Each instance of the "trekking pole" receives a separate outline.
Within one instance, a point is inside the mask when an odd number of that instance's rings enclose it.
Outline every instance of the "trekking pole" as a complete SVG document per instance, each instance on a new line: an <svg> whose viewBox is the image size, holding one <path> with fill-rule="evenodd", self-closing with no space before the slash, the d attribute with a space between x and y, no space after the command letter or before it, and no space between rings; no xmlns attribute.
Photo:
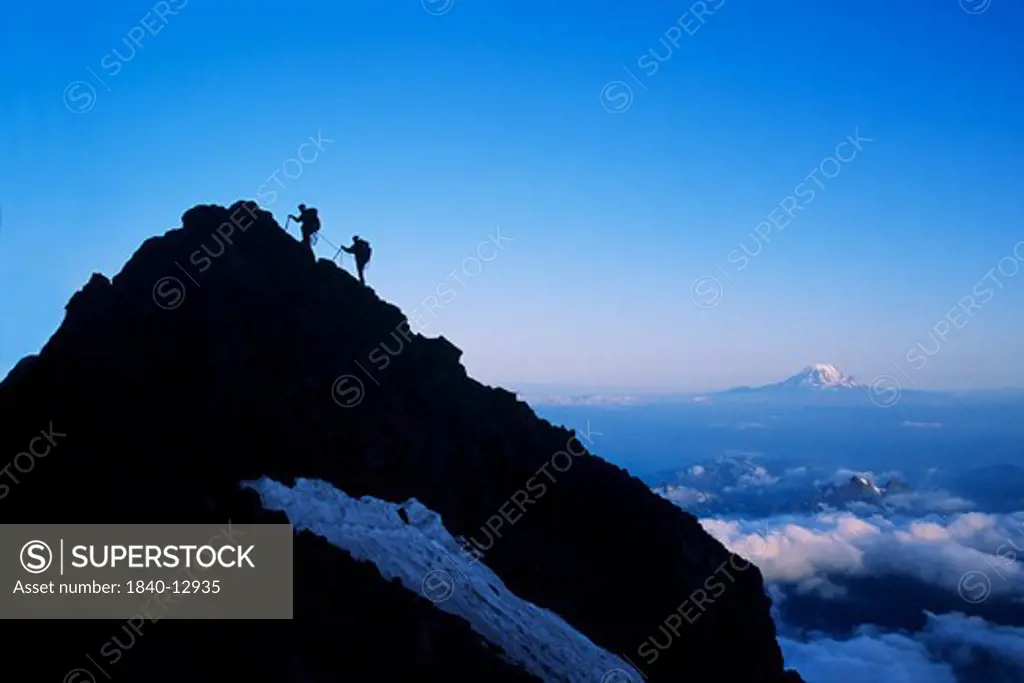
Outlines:
<svg viewBox="0 0 1024 683"><path fill-rule="evenodd" d="M285 230L288 231L288 228L291 220L291 216L289 215L286 221Z"/></svg>
<svg viewBox="0 0 1024 683"><path fill-rule="evenodd" d="M341 263L337 261L342 251L342 248L333 244L328 238L324 237L323 239L328 246L336 250L332 260L339 264L338 265L343 267Z"/></svg>

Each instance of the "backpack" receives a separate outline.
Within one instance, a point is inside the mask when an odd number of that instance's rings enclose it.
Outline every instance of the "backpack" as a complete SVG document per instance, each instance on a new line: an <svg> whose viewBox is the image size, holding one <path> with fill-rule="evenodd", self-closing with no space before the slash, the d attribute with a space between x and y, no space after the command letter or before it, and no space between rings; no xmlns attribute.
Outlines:
<svg viewBox="0 0 1024 683"><path fill-rule="evenodd" d="M303 226L309 234L317 233L321 227L317 209L311 208L305 212L303 217L308 219L303 222Z"/></svg>
<svg viewBox="0 0 1024 683"><path fill-rule="evenodd" d="M370 260L371 252L372 251L370 245L366 240L360 239L356 244L356 250L354 250L354 255L360 262L366 263Z"/></svg>

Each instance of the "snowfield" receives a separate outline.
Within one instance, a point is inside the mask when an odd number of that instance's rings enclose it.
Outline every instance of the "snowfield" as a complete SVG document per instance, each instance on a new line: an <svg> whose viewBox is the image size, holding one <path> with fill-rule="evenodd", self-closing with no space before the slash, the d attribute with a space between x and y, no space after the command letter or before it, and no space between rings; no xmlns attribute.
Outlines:
<svg viewBox="0 0 1024 683"><path fill-rule="evenodd" d="M323 480L297 479L293 489L264 476L258 481L243 482L242 486L259 492L265 509L284 512L297 531L309 530L350 553L355 559L372 562L387 580L398 578L405 587L432 600L439 609L465 619L476 632L493 644L502 648L510 661L543 680L588 683L643 680L627 662L597 646L554 613L516 597L487 566L465 554L458 542L445 528L439 515L412 498L403 504L390 503L368 496L355 500ZM399 516L399 509L404 509L408 523Z"/></svg>

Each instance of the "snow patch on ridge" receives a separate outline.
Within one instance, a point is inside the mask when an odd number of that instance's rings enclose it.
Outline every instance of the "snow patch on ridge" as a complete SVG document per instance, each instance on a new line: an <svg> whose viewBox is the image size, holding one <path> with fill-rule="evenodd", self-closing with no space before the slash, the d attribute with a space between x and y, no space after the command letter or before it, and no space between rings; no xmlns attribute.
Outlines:
<svg viewBox="0 0 1024 683"><path fill-rule="evenodd" d="M440 516L413 498L400 505L365 496L355 500L325 481L299 478L292 489L268 477L241 483L260 494L265 509L284 512L297 531L310 530L359 560L373 562L387 580L398 578L405 587L432 600L439 609L464 618L477 633L505 651L508 659L542 680L595 683L613 671L634 672L627 662L595 645L556 614L519 598L483 563L469 558L444 526ZM399 515L399 509L404 509L408 524Z"/></svg>

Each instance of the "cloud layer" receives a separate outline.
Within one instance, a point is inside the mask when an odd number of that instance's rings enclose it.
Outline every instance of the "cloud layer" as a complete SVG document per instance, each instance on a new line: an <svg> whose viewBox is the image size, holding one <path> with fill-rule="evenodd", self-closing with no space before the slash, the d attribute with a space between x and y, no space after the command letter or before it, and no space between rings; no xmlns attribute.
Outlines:
<svg viewBox="0 0 1024 683"><path fill-rule="evenodd" d="M783 637L780 641L788 665L797 669L808 683L847 683L855 681L870 681L874 683L1019 683L1024 672L1024 629L993 625L979 618L954 613L942 615L927 614L926 628L914 634L887 633L865 626L854 637L842 640L820 636L801 641Z"/></svg>
<svg viewBox="0 0 1024 683"><path fill-rule="evenodd" d="M799 592L818 592L822 597L831 598L843 595L843 587L833 579L845 577L905 576L957 593L968 603L982 602L991 596L1024 597L1024 570L1019 559L1024 560L1024 512L1004 515L971 512L946 517L931 515L919 518L871 516L860 517L850 512L831 512L805 516L784 516L752 521L702 519L702 525L732 551L753 558L762 571L767 582L790 585Z"/></svg>
<svg viewBox="0 0 1024 683"><path fill-rule="evenodd" d="M701 524L731 550L752 559L761 569L777 608L775 612L787 665L797 669L808 683L845 683L865 680L874 683L1020 683L1024 676L1024 512L1002 515L971 512L948 516L930 515L920 518L874 515L862 518L851 512L828 512L815 515L774 517L760 520L702 519ZM925 617L921 628L891 628L882 623L861 623L846 634L833 618L834 629L809 630L805 622L807 613L830 615L852 605L881 622L900 612L899 601L903 600L903 612L915 612ZM1019 626L1001 625L969 613L985 609L994 614L1019 614ZM945 605L944 613L929 612L929 603ZM801 610L787 609L798 601L803 604Z"/></svg>

